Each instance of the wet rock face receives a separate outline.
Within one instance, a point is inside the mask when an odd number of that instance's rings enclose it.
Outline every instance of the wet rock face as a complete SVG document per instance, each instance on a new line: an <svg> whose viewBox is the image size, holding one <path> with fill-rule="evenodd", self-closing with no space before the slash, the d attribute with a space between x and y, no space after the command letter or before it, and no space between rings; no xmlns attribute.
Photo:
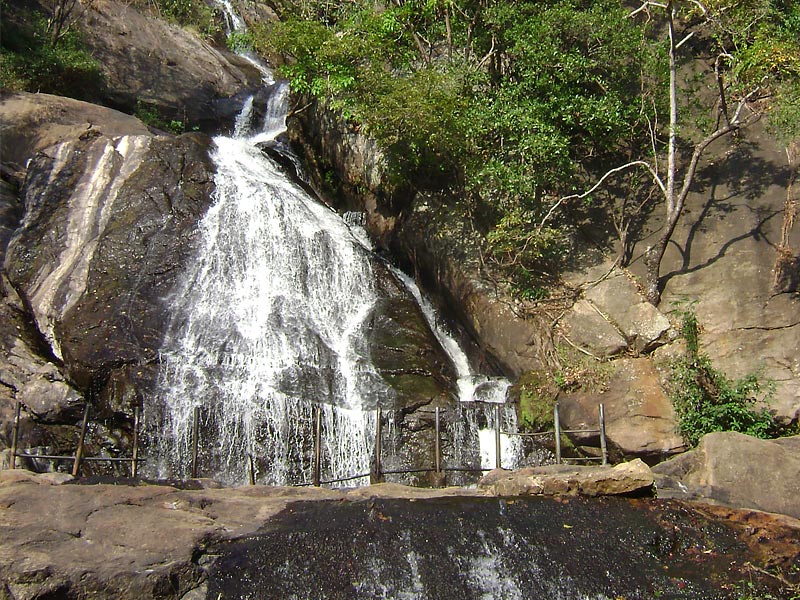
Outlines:
<svg viewBox="0 0 800 600"><path fill-rule="evenodd" d="M69 376L80 388L100 391L112 371L129 364L146 370L156 359L168 313L168 296L182 267L190 257L196 224L210 202L213 168L207 157L208 138L191 134L176 139L147 136L106 137L89 133L76 141L65 143L37 156L31 164L24 192L25 220L9 246L6 264L9 279L32 312L39 330L57 358L64 361Z"/></svg>
<svg viewBox="0 0 800 600"><path fill-rule="evenodd" d="M376 141L364 135L349 124L339 115L318 101L314 100L308 103L308 108L287 119L288 133L291 144L303 159L308 173L316 189L340 209L365 211L366 217L366 228L380 247L387 248L390 244L398 223L398 214L408 203L408 191L397 189L390 180L386 157Z"/></svg>
<svg viewBox="0 0 800 600"><path fill-rule="evenodd" d="M426 599L519 598L534 600L602 598L697 600L738 599L745 588L755 597L788 598L784 584L764 571L780 568L788 584L797 586L800 574L791 568L800 559L799 522L788 517L672 501L605 499L499 498L479 497L474 489L423 490L388 484L349 491L318 488L214 488L197 481L187 490L163 485L64 485L70 476L19 471L0 471L0 558L0 599L91 598L120 600L226 598L297 599L404 598Z"/></svg>
<svg viewBox="0 0 800 600"><path fill-rule="evenodd" d="M18 192L14 185L3 180L0 180L0 264L2 264L5 254L5 250L8 243L22 216L22 208L18 198Z"/></svg>
<svg viewBox="0 0 800 600"><path fill-rule="evenodd" d="M507 598L543 599L604 597L649 600L657 597L712 600L739 597L734 588L747 551L731 529L676 506L663 506L651 514L650 505L609 499L592 501L575 499L562 503L548 499L472 499L458 498L414 502L376 499L332 505L301 503L291 505L255 535L222 545L209 577L208 598L265 598L340 599L362 597L450 599Z"/></svg>
<svg viewBox="0 0 800 600"><path fill-rule="evenodd" d="M396 394L395 408L410 409L436 401L449 402L454 398L456 373L452 364L431 332L418 306L411 296L384 266L374 261L378 286L383 297L375 311L369 331L371 358L377 369Z"/></svg>

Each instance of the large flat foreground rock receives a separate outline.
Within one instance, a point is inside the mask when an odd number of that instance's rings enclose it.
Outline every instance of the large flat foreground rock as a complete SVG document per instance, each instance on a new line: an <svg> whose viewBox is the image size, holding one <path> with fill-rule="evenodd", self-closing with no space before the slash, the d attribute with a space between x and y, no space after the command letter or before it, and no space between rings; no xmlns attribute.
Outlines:
<svg viewBox="0 0 800 600"><path fill-rule="evenodd" d="M77 485L65 474L35 474L18 470L0 472L0 600L87 599L301 599L402 598L417 599L552 598L701 599L738 599L743 582L754 582L756 593L775 594L786 585L797 585L800 574L790 569L800 560L800 521L770 514L738 511L672 501L619 498L495 497L481 491L456 488L429 490L386 484L352 490L260 487L222 488L209 481L188 481L195 489L179 489L166 485ZM772 577L779 568L783 581Z"/></svg>

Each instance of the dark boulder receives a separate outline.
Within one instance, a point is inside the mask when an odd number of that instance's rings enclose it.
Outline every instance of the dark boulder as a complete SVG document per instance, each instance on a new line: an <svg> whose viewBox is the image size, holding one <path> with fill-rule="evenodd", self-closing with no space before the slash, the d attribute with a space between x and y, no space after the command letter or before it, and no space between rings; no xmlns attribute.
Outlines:
<svg viewBox="0 0 800 600"><path fill-rule="evenodd" d="M197 224L210 202L213 167L207 156L208 138L197 134L175 138L144 136L113 138L88 133L77 140L64 143L34 157L23 192L26 211L24 222L9 246L6 262L7 275L31 311L39 330L57 359L63 361L69 378L81 389L100 393L113 371L132 364L145 371L156 362L168 313L168 297L182 266L190 258Z"/></svg>
<svg viewBox="0 0 800 600"><path fill-rule="evenodd" d="M131 113L139 106L156 109L162 117L205 129L218 129L221 121L231 123L246 96L246 90L254 90L261 86L261 74L249 61L222 48L217 48L188 30L142 13L130 4L111 0L95 0L83 13L80 24L85 33L85 41L100 64L105 81L106 95L102 102Z"/></svg>

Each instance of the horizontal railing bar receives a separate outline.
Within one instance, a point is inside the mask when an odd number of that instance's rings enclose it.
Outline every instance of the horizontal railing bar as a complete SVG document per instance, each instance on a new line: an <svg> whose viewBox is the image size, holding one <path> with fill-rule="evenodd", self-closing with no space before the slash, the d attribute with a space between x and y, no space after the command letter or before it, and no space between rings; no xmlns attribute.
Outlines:
<svg viewBox="0 0 800 600"><path fill-rule="evenodd" d="M420 469L395 470L387 470L389 471L382 470L379 475L404 474L408 474L430 472L434 472L437 470L434 468L424 468Z"/></svg>
<svg viewBox="0 0 800 600"><path fill-rule="evenodd" d="M502 435L526 437L547 436L554 435L555 431L537 432L525 433L505 431L501 431ZM581 429L569 430L561 429L560 432L563 433L600 433L600 429Z"/></svg>
<svg viewBox="0 0 800 600"><path fill-rule="evenodd" d="M349 481L366 477L368 477L371 475L368 473L366 474L354 475L352 476L324 481L319 481L320 485L327 484Z"/></svg>
<svg viewBox="0 0 800 600"><path fill-rule="evenodd" d="M387 475L408 474L421 473L436 472L435 468L425 468L421 469L393 470L381 471L379 475ZM450 467L444 467L440 471L455 472L488 472L494 470L490 468ZM344 482L371 476L371 472L332 480L320 481L320 485ZM312 486L312 483L295 484L299 487L305 487Z"/></svg>
<svg viewBox="0 0 800 600"><path fill-rule="evenodd" d="M493 468L481 468L459 467L447 467L442 469L443 471L454 472L488 472L494 470Z"/></svg>
<svg viewBox="0 0 800 600"><path fill-rule="evenodd" d="M15 457L22 458L26 458L50 460L75 460L75 456L52 455L30 454L17 452ZM144 462L144 459L137 459L121 457L82 457L82 462L88 461L97 462Z"/></svg>
<svg viewBox="0 0 800 600"><path fill-rule="evenodd" d="M600 456L596 457L563 457L561 461L601 461L604 459Z"/></svg>
<svg viewBox="0 0 800 600"><path fill-rule="evenodd" d="M21 458L31 458L51 460L75 460L75 456L59 456L51 455L29 454L16 452L15 456Z"/></svg>

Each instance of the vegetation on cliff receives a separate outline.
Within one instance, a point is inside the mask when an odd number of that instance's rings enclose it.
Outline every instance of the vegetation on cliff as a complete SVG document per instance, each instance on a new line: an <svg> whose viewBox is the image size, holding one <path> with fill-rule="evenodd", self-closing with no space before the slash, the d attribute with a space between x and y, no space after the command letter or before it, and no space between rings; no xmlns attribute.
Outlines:
<svg viewBox="0 0 800 600"><path fill-rule="evenodd" d="M100 66L87 50L79 31L71 25L82 8L73 1L62 0L58 2L45 3L40 11L0 2L3 18L0 22L0 89L7 89L49 93L91 100L102 83Z"/></svg>
<svg viewBox="0 0 800 600"><path fill-rule="evenodd" d="M447 189L471 200L476 213L489 216L483 224L492 255L508 272L520 291L535 296L541 276L568 250L571 221L563 209L574 211L587 203L605 206L620 237L621 263L628 259L630 222L661 195L666 197L668 225L681 214L672 204L682 153L705 149L710 141L733 132L770 108L773 125L782 126L787 136L796 134L800 54L800 8L785 0L645 3L635 12L616 0L552 0L508 3L491 0L397 0L389 3L285 0L281 22L262 26L253 36L256 48L284 62L282 69L296 91L324 98L388 147L395 169L421 188ZM699 77L683 81L674 77L685 63L700 60L706 67L692 69ZM650 299L657 302L658 266L662 253L659 243L652 253L655 290ZM659 175L659 158L670 157L666 175ZM603 185L585 193L601 177ZM626 165L607 173L609 166Z"/></svg>
<svg viewBox="0 0 800 600"><path fill-rule="evenodd" d="M761 402L769 402L774 392L775 384L756 370L734 381L713 365L711 358L700 350L699 336L701 330L690 302L681 306L678 311L681 318L681 334L687 347L683 355L671 361L669 365L669 384L670 396L676 411L680 432L691 446L696 446L705 434L720 431L733 431L764 439L796 434L777 422L773 415Z"/></svg>
<svg viewBox="0 0 800 600"><path fill-rule="evenodd" d="M256 30L256 48L286 61L280 71L291 80L294 90L324 98L362 125L388 149L395 170L422 188L448 189L467 198L490 217L486 226L494 257L508 268L522 288L532 293L543 263L558 258L567 242L564 220L554 219L538 227L553 199L578 188L597 165L646 151L648 119L652 122L655 97L644 101L640 94L643 78L659 77L660 71L643 39L646 30L634 21L625 19L625 12L617 0L534 2L424 2L419 0L390 3L380 10L371 2L290 2L282 21Z"/></svg>

